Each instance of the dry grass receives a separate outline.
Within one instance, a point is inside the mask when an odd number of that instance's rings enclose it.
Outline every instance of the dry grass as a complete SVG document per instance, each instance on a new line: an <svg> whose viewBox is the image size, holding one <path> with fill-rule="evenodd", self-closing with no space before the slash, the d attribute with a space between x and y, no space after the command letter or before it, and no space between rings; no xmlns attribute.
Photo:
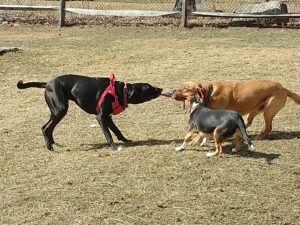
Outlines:
<svg viewBox="0 0 300 225"><path fill-rule="evenodd" d="M240 154L232 154L230 142L225 145L225 153L220 157L206 158L205 153L213 149L213 143L205 149L190 146L184 153L175 153L174 147L181 142L187 128L187 117L183 112L179 103L162 98L140 105L131 106L120 116L114 118L125 136L135 141L130 145L125 145L124 151L116 152L109 149L99 128L88 128L95 121L94 117L86 114L72 103L68 114L54 132L57 142L64 146L52 152L46 150L40 128L47 121L49 112L44 101L42 91L34 89L21 91L16 89L16 82L20 79L45 81L59 74L70 73L87 74L93 76L106 76L109 71L114 71L118 79L130 82L147 82L169 89L189 80L218 80L239 81L253 79L271 79L279 81L285 86L300 93L300 45L300 36L298 30L264 29L175 29L151 27L123 27L115 28L93 27L58 29L54 27L21 26L13 28L0 27L0 42L2 46L16 46L24 50L17 53L8 53L0 57L1 100L0 131L1 148L0 157L0 224L217 224L273 224L300 225L299 123L300 107L289 100L285 107L274 119L274 131L267 141L254 141L256 152L245 151ZM251 137L259 133L263 125L261 115L248 130Z"/></svg>

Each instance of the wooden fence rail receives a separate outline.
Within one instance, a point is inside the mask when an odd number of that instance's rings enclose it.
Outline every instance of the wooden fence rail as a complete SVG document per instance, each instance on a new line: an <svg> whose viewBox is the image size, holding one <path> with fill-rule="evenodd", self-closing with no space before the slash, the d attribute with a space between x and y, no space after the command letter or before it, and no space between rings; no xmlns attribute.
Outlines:
<svg viewBox="0 0 300 225"><path fill-rule="evenodd" d="M55 6L33 6L17 5L0 5L0 10L10 10L27 11L55 11L59 9L59 7Z"/></svg>
<svg viewBox="0 0 300 225"><path fill-rule="evenodd" d="M190 11L189 5L191 0L182 0L182 11L158 11L136 10L98 10L90 9L70 8L66 8L66 0L60 0L60 6L36 6L14 5L0 5L0 10L7 10L30 11L59 11L59 26L61 27L65 26L65 16L66 12L79 14L84 15L89 15L112 16L121 16L144 17L151 16L149 17L160 16L172 16L181 14L182 22L182 27L187 27L188 20L188 16L214 17L233 18L300 18L300 13L291 13L271 15L272 14L262 14L234 13L212 12L198 12Z"/></svg>

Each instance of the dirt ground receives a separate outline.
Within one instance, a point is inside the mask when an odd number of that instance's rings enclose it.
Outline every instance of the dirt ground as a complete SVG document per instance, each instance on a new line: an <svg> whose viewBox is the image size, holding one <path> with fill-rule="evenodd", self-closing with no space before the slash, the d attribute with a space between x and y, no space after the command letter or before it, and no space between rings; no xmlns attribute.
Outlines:
<svg viewBox="0 0 300 225"><path fill-rule="evenodd" d="M181 103L161 97L140 105L132 105L119 116L115 116L114 120L126 137L133 140L132 144L118 143L124 147L120 152L112 151L107 145L100 127L90 128L96 121L94 116L86 114L71 102L69 112L55 130L54 137L61 146L51 152L46 149L40 127L47 122L49 114L41 89L18 90L16 86L17 80L34 81L46 81L60 74L73 73L94 76L107 76L110 71L114 72L118 80L129 82L147 82L169 90L188 80L209 80L243 81L254 79L270 79L278 81L286 87L300 94L300 36L298 30L282 29L232 28L224 29L206 29L202 28L184 29L165 27L108 27L94 26L72 27L60 29L53 26L21 26L0 26L0 46L14 46L22 49L22 51L0 55L1 102L0 119L0 224L162 224L212 224L216 225L249 224L300 225L300 106L289 99L286 105L274 119L274 130L266 141L253 141L256 150L231 153L231 141L225 143L225 152L221 157L208 158L204 155L215 147L211 141L208 147L190 146L183 153L176 153L174 149L182 140L186 132L188 117L184 114ZM252 139L263 129L262 114L247 131Z"/></svg>

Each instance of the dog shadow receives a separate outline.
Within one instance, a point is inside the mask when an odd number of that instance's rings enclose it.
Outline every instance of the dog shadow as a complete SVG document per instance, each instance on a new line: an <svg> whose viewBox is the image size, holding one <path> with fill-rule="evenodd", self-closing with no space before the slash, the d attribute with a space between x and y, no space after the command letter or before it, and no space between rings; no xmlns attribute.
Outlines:
<svg viewBox="0 0 300 225"><path fill-rule="evenodd" d="M271 165L273 160L274 160L280 157L281 155L282 154L267 153L259 152L257 149L253 150L248 150L246 145L243 145L240 151L238 152L232 152L232 148L236 147L235 146L235 145L228 143L228 144L223 146L223 154L220 156L224 155L225 156L226 155L232 157L240 157L257 159L261 159L261 158L265 159L265 160L268 165ZM193 149L189 149L191 150L205 152L215 151L215 147L213 145L209 145L207 146L202 146L204 147L197 146L193 146Z"/></svg>
<svg viewBox="0 0 300 225"><path fill-rule="evenodd" d="M257 159L264 158L268 165L271 165L273 160L277 159L282 155L280 154L266 153L260 152L256 150L247 150L245 145L240 152L236 153L232 152L231 150L234 146L231 144L230 144L223 146L224 154L231 155L237 157L241 157L252 158ZM182 139L163 140L153 139L150 139L146 140L136 141L120 144L124 147L148 146L154 146L167 145L174 144L174 149L178 144L182 143ZM90 148L85 151L89 151L93 150L95 151L104 150L109 150L112 148L106 143L99 143L95 144L89 144ZM207 151L214 148L213 146L199 147L201 146L195 146L191 149L187 149L189 150L202 151ZM119 142L118 145L120 145Z"/></svg>
<svg viewBox="0 0 300 225"><path fill-rule="evenodd" d="M296 139L300 139L300 131L272 131L266 138L266 140L287 140ZM253 140L255 139L256 135L249 135L250 139Z"/></svg>
<svg viewBox="0 0 300 225"><path fill-rule="evenodd" d="M245 149L248 147L244 147L238 152L231 152L232 146L229 145L224 148L224 153L230 155L232 155L236 157L243 157L248 158L261 159L261 158L265 159L266 163L269 165L271 165L273 161L281 156L281 154L269 153L260 152L256 150L251 150Z"/></svg>
<svg viewBox="0 0 300 225"><path fill-rule="evenodd" d="M273 132L269 135L268 141L269 140L282 140L287 139L285 140L296 139L300 139L300 131L293 131L289 132L279 131L275 131Z"/></svg>
<svg viewBox="0 0 300 225"><path fill-rule="evenodd" d="M272 161L280 157L281 155L282 154L267 153L252 151L247 150L249 151L244 151L239 154L240 157L249 157L258 159L259 158L264 158L267 164L270 165L274 162Z"/></svg>
<svg viewBox="0 0 300 225"><path fill-rule="evenodd" d="M118 143L115 143L119 146L120 145L124 147L128 147L145 146L153 146L168 145L174 143L174 149L175 147L175 143L179 143L183 141L183 139L162 140L157 139L149 139L145 140L135 141L123 143L122 142ZM86 151L93 150L104 150L111 149L111 147L106 143L99 143L95 144L89 144L89 146L92 146Z"/></svg>

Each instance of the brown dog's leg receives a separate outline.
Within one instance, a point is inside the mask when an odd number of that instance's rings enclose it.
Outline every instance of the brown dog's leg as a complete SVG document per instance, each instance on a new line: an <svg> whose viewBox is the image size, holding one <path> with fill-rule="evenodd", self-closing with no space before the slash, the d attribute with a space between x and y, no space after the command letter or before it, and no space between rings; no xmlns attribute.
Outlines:
<svg viewBox="0 0 300 225"><path fill-rule="evenodd" d="M256 111L249 113L246 119L246 124L245 125L247 129L252 123L254 118L254 117L258 115L260 112L259 111Z"/></svg>
<svg viewBox="0 0 300 225"><path fill-rule="evenodd" d="M203 137L201 133L199 133L188 143L191 145L195 145L199 143L199 142L203 140Z"/></svg>
<svg viewBox="0 0 300 225"><path fill-rule="evenodd" d="M272 121L275 115L283 108L285 104L287 99L287 95L286 92L282 91L275 96L274 96L268 99L267 100L263 111L264 113L265 126L264 130L260 133L260 135L256 137L256 139L261 140L265 139L265 138L272 130Z"/></svg>
<svg viewBox="0 0 300 225"><path fill-rule="evenodd" d="M200 133L196 136L195 136L193 140L191 141L190 142L191 145L195 145L200 143L200 147L209 145L207 144L208 140L208 137L202 136L204 135Z"/></svg>

